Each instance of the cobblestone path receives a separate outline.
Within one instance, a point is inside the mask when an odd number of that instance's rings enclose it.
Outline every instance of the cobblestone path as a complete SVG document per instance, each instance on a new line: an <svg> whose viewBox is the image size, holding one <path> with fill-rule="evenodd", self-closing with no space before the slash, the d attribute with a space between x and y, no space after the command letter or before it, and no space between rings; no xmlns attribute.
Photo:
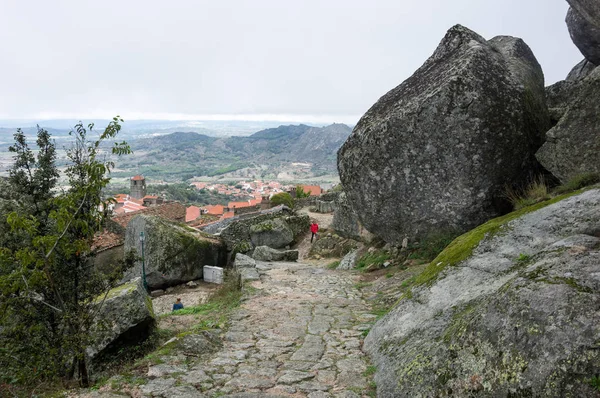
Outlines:
<svg viewBox="0 0 600 398"><path fill-rule="evenodd" d="M261 280L253 282L252 286L258 290L236 312L224 337L223 347L209 358L198 362L155 365L149 369L149 375L157 376L138 388L143 396L175 397L234 397L238 398L265 397L341 397L348 398L369 396L369 382L367 358L361 350L364 330L368 330L376 317L368 312L369 308L355 287L355 275L300 263L259 263L257 267L261 274Z"/></svg>

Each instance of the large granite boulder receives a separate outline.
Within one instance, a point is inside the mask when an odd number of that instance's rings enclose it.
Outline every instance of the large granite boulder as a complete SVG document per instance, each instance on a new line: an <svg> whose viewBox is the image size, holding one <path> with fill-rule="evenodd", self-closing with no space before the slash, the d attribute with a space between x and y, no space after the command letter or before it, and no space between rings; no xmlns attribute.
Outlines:
<svg viewBox="0 0 600 398"><path fill-rule="evenodd" d="M298 250L289 250L281 251L271 248L267 246L260 246L254 249L253 256L254 259L260 261L297 261L299 254Z"/></svg>
<svg viewBox="0 0 600 398"><path fill-rule="evenodd" d="M600 7L597 0L569 0L571 6L568 11L566 21L570 35L574 43L579 49L586 59L596 65L600 65Z"/></svg>
<svg viewBox="0 0 600 398"><path fill-rule="evenodd" d="M568 81L578 81L583 79L589 75L597 66L589 61L584 59L574 67L569 73L566 79Z"/></svg>
<svg viewBox="0 0 600 398"><path fill-rule="evenodd" d="M250 240L254 246L268 246L274 248L283 248L291 243L294 239L294 235L291 229L284 220L277 218L275 219L268 220L250 226Z"/></svg>
<svg viewBox="0 0 600 398"><path fill-rule="evenodd" d="M583 174L592 173L600 173L600 68L596 68L589 76L578 82L560 82L555 85L553 91L557 93L552 100L562 105L562 114L557 124L546 133L546 141L536 154L537 160L549 171L563 182Z"/></svg>
<svg viewBox="0 0 600 398"><path fill-rule="evenodd" d="M86 351L87 355L92 359L103 353L103 349L109 351L113 346L119 346L125 344L135 344L147 336L154 325L155 318L151 298L140 283L142 279L138 278L113 289L105 296L97 297L95 304L99 306L97 320L91 331L94 343Z"/></svg>
<svg viewBox="0 0 600 398"><path fill-rule="evenodd" d="M289 239L289 230L292 234L292 241L283 246L295 241L309 230L310 220L307 215L297 216L290 212L289 209L285 208L275 213L270 213L248 218L236 220L231 223L220 232L220 238L225 242L228 251L236 253L250 253L256 245L252 240L254 234L255 242L261 243L263 238L271 238L270 234L274 226L277 229L281 228L282 233L278 239ZM266 226L268 223L270 227Z"/></svg>
<svg viewBox="0 0 600 398"><path fill-rule="evenodd" d="M135 249L140 258L131 269L126 271L124 281L140 276L142 271L140 232L144 232L145 237L144 248L144 255L146 278L148 285L151 289L159 289L184 283L202 278L204 265L221 266L226 262L226 254L225 247L220 240L208 237L188 227L153 216L139 215L131 220L127 226L125 237L125 252Z"/></svg>
<svg viewBox="0 0 600 398"><path fill-rule="evenodd" d="M379 397L448 396L452 391L452 396L519 397L529 396L560 397L590 397L598 394L589 383L591 378L600 373L600 310L600 190L596 189L553 203L539 204L530 208L531 213L518 212L493 220L458 238L416 278L417 283L386 316L376 323L365 340L364 348L372 357L377 368L375 378Z"/></svg>
<svg viewBox="0 0 600 398"><path fill-rule="evenodd" d="M533 155L542 143L543 134L550 126L545 102L543 73L531 50L521 39L502 36L488 41L466 27L456 26L450 29L432 56L411 77L378 100L359 121L352 134L338 152L338 166L340 177L349 201L365 228L390 243L399 244L406 237L417 239L440 233L464 231L498 214L505 185L524 181L536 163Z"/></svg>
<svg viewBox="0 0 600 398"><path fill-rule="evenodd" d="M333 219L330 227L338 234L345 237L355 239L359 239L361 234L361 227L359 219L351 204L348 199L347 195L342 191L335 200L335 207Z"/></svg>

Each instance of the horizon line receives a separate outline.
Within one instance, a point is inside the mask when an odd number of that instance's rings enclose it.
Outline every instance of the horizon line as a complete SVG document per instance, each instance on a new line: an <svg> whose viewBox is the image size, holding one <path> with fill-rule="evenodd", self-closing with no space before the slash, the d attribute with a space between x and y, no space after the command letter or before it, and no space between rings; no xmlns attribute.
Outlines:
<svg viewBox="0 0 600 398"><path fill-rule="evenodd" d="M117 115L122 118L125 122L130 121L169 121L173 122L182 121L190 122L215 121L265 122L273 122L340 123L353 124L357 123L361 115L351 114L278 114L274 113L260 114L195 114L173 113L147 113L133 112L121 114L117 113L104 112L94 112L81 115L69 113L43 112L35 115L19 117L10 117L7 115L0 115L0 121L10 121L14 122L25 121L30 122L37 121L60 121L64 120L73 121L96 119L97 120L110 120Z"/></svg>

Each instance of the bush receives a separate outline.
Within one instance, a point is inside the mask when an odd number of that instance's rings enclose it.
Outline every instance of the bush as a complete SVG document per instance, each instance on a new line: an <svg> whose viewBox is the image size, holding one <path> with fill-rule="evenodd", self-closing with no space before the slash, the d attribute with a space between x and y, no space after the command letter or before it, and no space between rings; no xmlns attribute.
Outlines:
<svg viewBox="0 0 600 398"><path fill-rule="evenodd" d="M294 201L292 197L289 193L283 192L281 193L275 194L271 199L271 203L275 205L281 205L281 204L285 205L290 208L294 208Z"/></svg>
<svg viewBox="0 0 600 398"><path fill-rule="evenodd" d="M297 187L296 185L296 198L300 199L303 198L310 197L310 192L305 192L302 186L298 185Z"/></svg>

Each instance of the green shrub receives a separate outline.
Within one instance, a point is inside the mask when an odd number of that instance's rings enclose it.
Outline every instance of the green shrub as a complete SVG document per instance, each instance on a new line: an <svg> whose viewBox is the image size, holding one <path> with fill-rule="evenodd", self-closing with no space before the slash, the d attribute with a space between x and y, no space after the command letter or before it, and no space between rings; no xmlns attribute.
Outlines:
<svg viewBox="0 0 600 398"><path fill-rule="evenodd" d="M300 199L301 198L311 197L310 196L310 192L305 192L302 186L298 185L297 187L296 185L296 198Z"/></svg>
<svg viewBox="0 0 600 398"><path fill-rule="evenodd" d="M338 265L339 267L340 261L335 261L333 262L332 262L328 264L327 264L326 268L331 269L337 269Z"/></svg>
<svg viewBox="0 0 600 398"><path fill-rule="evenodd" d="M294 201L292 197L289 193L284 192L273 195L271 199L271 203L274 205L285 205L290 208L294 208Z"/></svg>

